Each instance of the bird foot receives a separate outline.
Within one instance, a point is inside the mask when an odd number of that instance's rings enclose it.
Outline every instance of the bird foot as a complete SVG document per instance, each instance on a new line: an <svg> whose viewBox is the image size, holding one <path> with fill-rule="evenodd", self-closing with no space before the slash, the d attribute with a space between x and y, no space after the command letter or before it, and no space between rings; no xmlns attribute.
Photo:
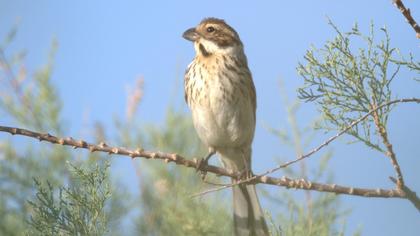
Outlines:
<svg viewBox="0 0 420 236"><path fill-rule="evenodd" d="M201 178L204 181L206 177L207 173L208 172L203 169L207 166L208 166L208 162L211 157L215 154L215 151L213 149L209 149L209 152L206 157L205 157L201 159L197 162L196 171L199 172L200 172Z"/></svg>
<svg viewBox="0 0 420 236"><path fill-rule="evenodd" d="M238 173L237 178L238 181L241 181L249 179L253 177L254 176L251 170L247 169L243 169L245 170L242 170Z"/></svg>
<svg viewBox="0 0 420 236"><path fill-rule="evenodd" d="M205 179L207 173L208 172L203 169L208 165L208 160L204 158L200 158L202 159L199 159L196 167L196 172L200 172L200 176L202 180L206 180Z"/></svg>

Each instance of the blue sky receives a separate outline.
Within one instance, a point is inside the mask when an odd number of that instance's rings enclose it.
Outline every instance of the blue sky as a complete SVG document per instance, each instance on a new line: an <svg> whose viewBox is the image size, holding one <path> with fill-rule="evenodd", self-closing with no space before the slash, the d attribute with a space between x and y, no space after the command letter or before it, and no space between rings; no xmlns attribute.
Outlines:
<svg viewBox="0 0 420 236"><path fill-rule="evenodd" d="M335 1L266 1L262 4L255 1L142 1L12 1L0 0L0 37L4 35L19 20L19 32L11 50L26 48L28 52L27 65L31 71L46 62L51 40L55 37L59 43L54 69L53 79L65 104L63 116L68 125L68 134L80 137L83 129L99 121L111 127L115 116L124 116L126 103L126 87L133 85L136 78L143 75L145 84L145 94L137 114L143 121L162 122L168 105L172 104L185 109L182 93L182 77L185 68L194 56L192 45L181 37L184 30L195 25L204 17L212 16L224 19L238 31L244 44L250 67L253 74L258 96L257 131L254 144L254 172L260 172L274 165L276 156L294 158L279 141L264 129L265 125L285 129L287 120L279 92L279 79L283 80L291 98L296 97L295 89L303 83L297 75L295 68L310 45L320 46L335 34L327 24L326 16L330 17L341 29L348 31L357 20L362 31L367 32L371 20L379 27L387 25L392 39L391 44L399 48L404 55L411 51L418 58L420 45L412 29L390 1L371 0ZM353 209L346 226L351 232L361 225L364 235L416 235L420 230L419 213L409 202L396 199L373 199L344 196L340 198L345 208ZM334 152L330 167L335 174L335 183L354 186L392 188L388 177L394 174L388 159L358 144L348 145L341 140L332 145ZM404 104L396 108L390 118L390 137L400 161L408 185L420 192L420 131L420 105ZM401 97L420 97L420 84L410 80L413 75L403 70L393 84L394 94ZM306 125L318 115L312 104L303 104L297 118L301 124ZM414 17L420 21L420 1L406 0L405 4L411 8ZM315 167L317 163L317 156L313 156L308 165ZM130 168L128 161L121 161L120 168ZM328 135L319 135L317 143L321 143ZM134 169L125 172L134 175Z"/></svg>

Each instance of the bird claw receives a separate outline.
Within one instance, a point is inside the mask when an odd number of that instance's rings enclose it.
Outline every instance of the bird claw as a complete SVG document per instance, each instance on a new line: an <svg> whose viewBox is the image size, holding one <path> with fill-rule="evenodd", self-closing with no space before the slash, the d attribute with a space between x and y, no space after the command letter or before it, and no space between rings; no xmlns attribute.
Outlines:
<svg viewBox="0 0 420 236"><path fill-rule="evenodd" d="M207 176L207 171L204 170L204 166L205 168L208 164L208 160L207 158L203 158L199 160L198 161L196 168L196 172L200 172L201 179L204 180L205 180L206 174Z"/></svg>
<svg viewBox="0 0 420 236"><path fill-rule="evenodd" d="M209 152L206 157L203 158L199 160L197 164L196 169L197 172L200 171L201 178L204 182L207 173L208 172L204 170L204 167L208 166L208 161L215 153L216 152L212 149L209 149Z"/></svg>
<svg viewBox="0 0 420 236"><path fill-rule="evenodd" d="M237 176L237 180L242 181L242 180L246 180L252 178L254 176L251 170L247 169L243 169L243 170L239 172Z"/></svg>

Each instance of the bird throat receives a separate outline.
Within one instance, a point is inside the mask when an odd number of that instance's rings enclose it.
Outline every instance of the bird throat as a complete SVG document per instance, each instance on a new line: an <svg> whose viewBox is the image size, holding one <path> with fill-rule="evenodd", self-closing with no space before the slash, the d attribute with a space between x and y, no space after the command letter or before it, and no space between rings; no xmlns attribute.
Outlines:
<svg viewBox="0 0 420 236"><path fill-rule="evenodd" d="M204 57L208 57L212 54L211 53L210 54L200 42L199 47L199 49L201 53Z"/></svg>

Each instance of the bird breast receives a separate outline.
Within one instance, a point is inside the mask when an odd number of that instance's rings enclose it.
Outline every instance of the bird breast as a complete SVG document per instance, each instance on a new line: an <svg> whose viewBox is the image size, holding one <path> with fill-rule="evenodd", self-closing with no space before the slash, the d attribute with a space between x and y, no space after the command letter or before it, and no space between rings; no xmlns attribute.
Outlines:
<svg viewBox="0 0 420 236"><path fill-rule="evenodd" d="M209 146L214 147L237 147L251 144L253 138L255 126L255 108L252 101L252 95L247 87L250 81L253 90L252 78L247 68L238 68L234 69L235 65L227 61L226 57L218 58L217 57L210 60L201 60L197 58L190 64L186 74L186 92L188 97L187 101L192 111L194 125L201 140ZM246 70L246 73L241 73L242 70Z"/></svg>

